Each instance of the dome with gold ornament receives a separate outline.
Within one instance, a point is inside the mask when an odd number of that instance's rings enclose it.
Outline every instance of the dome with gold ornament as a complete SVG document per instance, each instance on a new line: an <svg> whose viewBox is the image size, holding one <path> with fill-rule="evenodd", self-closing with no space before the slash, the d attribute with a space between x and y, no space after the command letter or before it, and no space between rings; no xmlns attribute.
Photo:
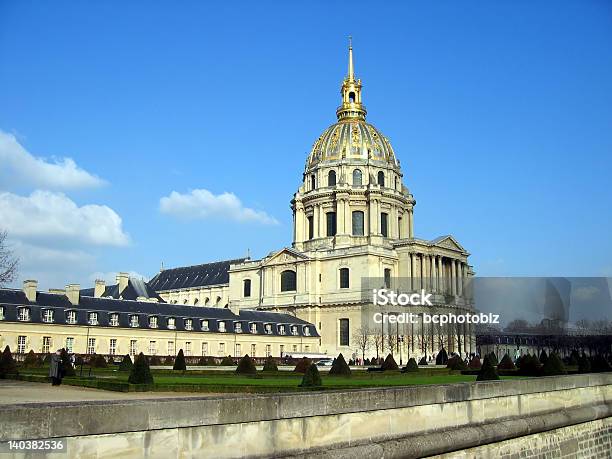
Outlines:
<svg viewBox="0 0 612 459"><path fill-rule="evenodd" d="M367 111L361 100L361 80L355 78L354 71L352 43L349 43L349 59L348 74L341 86L342 102L336 112L338 122L327 128L314 144L307 161L306 168L309 169L323 162L347 160L371 160L385 162L395 167L399 167L399 163L396 158L392 147L387 137L371 124L366 122Z"/></svg>

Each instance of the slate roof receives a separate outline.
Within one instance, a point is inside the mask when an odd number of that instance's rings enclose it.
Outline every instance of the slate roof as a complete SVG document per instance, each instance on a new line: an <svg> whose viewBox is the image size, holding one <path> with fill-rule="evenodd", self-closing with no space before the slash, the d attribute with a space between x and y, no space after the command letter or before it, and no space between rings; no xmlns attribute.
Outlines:
<svg viewBox="0 0 612 459"><path fill-rule="evenodd" d="M192 288L223 284L229 284L229 269L231 264L236 264L244 262L246 258L227 260L197 265L167 269L163 270L148 282L149 287L157 292L180 289Z"/></svg>
<svg viewBox="0 0 612 459"><path fill-rule="evenodd" d="M126 288L121 292L119 292L119 285L117 284L106 286L105 290L102 296L105 297L111 297L116 299L135 300L139 297L154 298L158 300L158 302L166 302L157 293L154 289L149 286L146 282L141 279L130 277ZM93 297L95 289L93 288L89 288L85 289L81 289L80 292L81 296L86 296Z"/></svg>
<svg viewBox="0 0 612 459"><path fill-rule="evenodd" d="M226 333L236 333L236 323L241 323L242 334L252 334L250 324L256 323L256 334L265 334L264 324L272 324L272 336L281 336L279 325L286 325L286 337L310 336L315 337L319 336L314 325L289 314L265 312L253 310L241 310L235 315L230 309L168 304L164 303L144 302L106 298L97 298L89 296L80 296L79 305L72 305L65 295L37 292L37 302L29 302L22 290L0 289L0 305L3 309L4 318L0 321L17 322L17 311L20 306L27 306L30 310L30 320L26 323L42 323L43 311L50 309L54 311L54 324L81 326L88 325L88 313L98 312L98 326L110 327L110 315L117 312L119 319L118 328L130 328L130 315L139 315L139 328L148 328L149 316L158 316L158 330L185 330L185 319L192 319L192 331L209 332L219 332L220 321L225 323ZM77 324L67 324L67 311L77 311ZM168 318L175 318L175 328L168 328ZM291 325L297 325L297 336L291 335ZM208 320L208 330L203 329L202 320Z"/></svg>

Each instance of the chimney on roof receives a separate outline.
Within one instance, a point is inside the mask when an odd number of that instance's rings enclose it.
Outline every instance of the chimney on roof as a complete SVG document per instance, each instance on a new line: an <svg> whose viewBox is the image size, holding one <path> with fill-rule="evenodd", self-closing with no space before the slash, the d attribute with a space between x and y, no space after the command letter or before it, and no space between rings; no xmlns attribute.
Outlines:
<svg viewBox="0 0 612 459"><path fill-rule="evenodd" d="M104 280L96 279L95 282L94 293L94 297L97 298L101 298L103 295L105 291L105 282Z"/></svg>
<svg viewBox="0 0 612 459"><path fill-rule="evenodd" d="M124 289L128 286L129 277L129 274L124 272L119 272L116 277L116 281L118 285L118 293L120 296Z"/></svg>
<svg viewBox="0 0 612 459"><path fill-rule="evenodd" d="M71 304L75 305L79 305L80 293L80 285L78 284L70 284L66 286L66 295Z"/></svg>
<svg viewBox="0 0 612 459"><path fill-rule="evenodd" d="M28 301L31 302L36 302L37 285L37 281L35 280L25 280L23 283L23 290L25 294Z"/></svg>
<svg viewBox="0 0 612 459"><path fill-rule="evenodd" d="M65 295L66 294L66 290L64 289L58 289L50 288L49 291L50 295L51 294Z"/></svg>

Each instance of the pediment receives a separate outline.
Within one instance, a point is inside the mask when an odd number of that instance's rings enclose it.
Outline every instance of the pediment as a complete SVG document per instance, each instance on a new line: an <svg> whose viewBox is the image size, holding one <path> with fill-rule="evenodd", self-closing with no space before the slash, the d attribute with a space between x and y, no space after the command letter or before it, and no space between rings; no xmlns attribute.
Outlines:
<svg viewBox="0 0 612 459"><path fill-rule="evenodd" d="M454 237L450 235L446 235L435 239L431 241L432 245L456 251L465 252L465 250L458 242Z"/></svg>
<svg viewBox="0 0 612 459"><path fill-rule="evenodd" d="M266 265L271 264L291 263L295 262L304 261L308 259L308 257L300 252L290 248L284 248L276 252L271 253L265 263Z"/></svg>

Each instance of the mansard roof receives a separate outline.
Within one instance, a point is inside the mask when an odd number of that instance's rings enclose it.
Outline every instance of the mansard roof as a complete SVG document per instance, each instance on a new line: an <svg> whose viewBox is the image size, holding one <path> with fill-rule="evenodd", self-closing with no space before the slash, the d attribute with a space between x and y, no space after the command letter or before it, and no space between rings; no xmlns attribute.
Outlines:
<svg viewBox="0 0 612 459"><path fill-rule="evenodd" d="M163 270L148 282L148 286L157 292L172 290L202 287L229 283L229 272L230 265L244 262L247 258L239 258L241 259L226 260L197 265L181 267Z"/></svg>
<svg viewBox="0 0 612 459"><path fill-rule="evenodd" d="M119 292L119 284L110 285L105 287L105 292L100 296L107 297L111 297L115 299L136 300L139 298L148 298L155 299L159 302L165 302L162 297L158 295L156 291L142 279L130 277L127 286L123 291ZM86 289L81 289L79 293L83 296L93 297L95 289L93 288L88 288Z"/></svg>
<svg viewBox="0 0 612 459"><path fill-rule="evenodd" d="M297 336L319 337L315 325L289 314L277 313L241 309L237 315L227 308L213 308L172 304L80 296L78 304L71 304L66 295L41 292L37 292L36 302L29 302L23 290L0 289L0 305L4 308L2 321L17 322L17 308L25 306L30 307L30 320L25 323L43 323L43 310L54 310L53 324L70 325L88 325L89 313L94 312L98 313L98 326L110 326L110 315L114 313L119 315L119 328L130 328L130 316L135 315L139 316L139 328L148 328L148 316L158 316L158 330L185 330L185 319L192 319L192 331L211 332L220 332L220 322L224 322L226 333L234 333L253 334L250 325L256 324L255 334L280 335L279 325L297 326ZM76 324L67 324L67 311L77 311ZM272 325L271 333L266 333L264 327L267 323ZM175 327L170 327L168 321L171 317L175 319ZM202 320L208 320L208 329L203 328ZM291 337L291 330L287 328L285 335ZM241 324L241 331L236 331L238 322Z"/></svg>

